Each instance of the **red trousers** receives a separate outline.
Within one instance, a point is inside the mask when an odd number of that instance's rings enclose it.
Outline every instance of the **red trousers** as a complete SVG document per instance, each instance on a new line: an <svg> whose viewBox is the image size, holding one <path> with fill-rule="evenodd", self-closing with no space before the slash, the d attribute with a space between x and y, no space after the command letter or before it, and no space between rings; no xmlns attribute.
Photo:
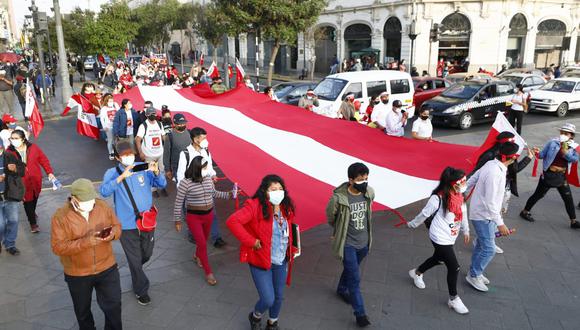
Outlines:
<svg viewBox="0 0 580 330"><path fill-rule="evenodd" d="M213 212L209 213L204 215L193 214L187 213L186 220L187 224L192 235L196 243L196 249L195 256L200 259L202 265L206 275L213 273L209 264L207 252L207 241L209 237L210 233L213 216Z"/></svg>

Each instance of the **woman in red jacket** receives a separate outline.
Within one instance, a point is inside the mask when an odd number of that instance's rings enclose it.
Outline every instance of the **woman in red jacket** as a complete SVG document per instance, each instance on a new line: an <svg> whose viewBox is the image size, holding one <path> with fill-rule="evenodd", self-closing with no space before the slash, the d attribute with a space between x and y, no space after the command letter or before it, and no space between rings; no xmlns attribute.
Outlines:
<svg viewBox="0 0 580 330"><path fill-rule="evenodd" d="M17 156L17 158L26 164L26 171L23 180L25 187L25 193L23 201L25 211L30 224L32 233L39 233L39 228L37 223L36 206L42 186L42 177L41 166L44 170L51 181L55 179L49 160L40 148L36 145L31 143L27 140L23 131L19 130L14 130L10 136L11 145L8 150Z"/></svg>
<svg viewBox="0 0 580 330"><path fill-rule="evenodd" d="M281 307L283 298L284 284L290 282L290 274L294 256L294 249L292 245L292 225L294 217L294 205L285 187L283 180L277 175L269 175L263 178L260 186L252 199L248 200L243 207L230 216L226 224L241 243L240 252L240 262L248 262L252 277L259 295L259 299L249 317L251 329L261 329L261 317L269 309L269 319L265 329L270 330L279 329L277 320Z"/></svg>

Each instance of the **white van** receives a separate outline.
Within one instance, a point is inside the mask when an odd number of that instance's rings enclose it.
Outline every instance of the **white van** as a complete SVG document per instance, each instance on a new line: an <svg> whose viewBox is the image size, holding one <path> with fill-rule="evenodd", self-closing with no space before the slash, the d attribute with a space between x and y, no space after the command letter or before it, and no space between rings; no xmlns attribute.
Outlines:
<svg viewBox="0 0 580 330"><path fill-rule="evenodd" d="M365 111L369 103L369 97L379 94L386 91L390 94L389 101L390 105L395 100L400 100L403 105L403 109L409 113L409 117L413 117L415 110L413 105L414 87L411 77L408 73L390 70L373 70L369 71L349 72L330 75L323 79L315 88L314 92L318 97L320 105L312 110L313 112L333 118L337 118L339 108L346 95L353 93L355 96L355 100L361 101L361 111Z"/></svg>

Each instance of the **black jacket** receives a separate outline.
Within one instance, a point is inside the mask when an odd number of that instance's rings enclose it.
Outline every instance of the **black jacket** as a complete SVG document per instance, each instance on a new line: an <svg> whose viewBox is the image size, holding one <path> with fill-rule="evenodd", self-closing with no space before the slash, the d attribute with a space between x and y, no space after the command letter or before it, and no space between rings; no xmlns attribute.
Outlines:
<svg viewBox="0 0 580 330"><path fill-rule="evenodd" d="M25 188L22 177L23 178L25 174L26 168L24 163L11 153L4 151L2 155L4 162L5 184L5 190L4 195L7 200L14 201L22 201L25 193ZM16 170L15 172L8 170L8 164L16 164Z"/></svg>
<svg viewBox="0 0 580 330"><path fill-rule="evenodd" d="M530 157L526 156L520 162L515 162L508 167L506 178L506 187L510 188L511 192L514 196L519 197L517 186L517 174L525 168L531 161ZM499 145L496 145L485 152L480 156L476 165L473 171L468 175L470 176L478 170L489 161L495 159L499 154Z"/></svg>

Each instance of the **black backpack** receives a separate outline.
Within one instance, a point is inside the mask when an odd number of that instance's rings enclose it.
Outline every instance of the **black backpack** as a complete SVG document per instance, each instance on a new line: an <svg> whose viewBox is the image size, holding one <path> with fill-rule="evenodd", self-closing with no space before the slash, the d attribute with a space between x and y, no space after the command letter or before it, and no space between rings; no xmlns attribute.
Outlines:
<svg viewBox="0 0 580 330"><path fill-rule="evenodd" d="M145 137L147 133L148 125L147 126L147 121L145 121L141 124L144 126L143 144L145 144ZM164 130L161 123L158 121L156 121L159 127L162 131ZM163 144L163 139L161 139L162 141Z"/></svg>
<svg viewBox="0 0 580 330"><path fill-rule="evenodd" d="M428 217L424 222L424 223L428 230L429 229L433 220L435 216L438 212L441 206L441 198L442 197L438 196L438 200L439 200L438 206L435 212Z"/></svg>

